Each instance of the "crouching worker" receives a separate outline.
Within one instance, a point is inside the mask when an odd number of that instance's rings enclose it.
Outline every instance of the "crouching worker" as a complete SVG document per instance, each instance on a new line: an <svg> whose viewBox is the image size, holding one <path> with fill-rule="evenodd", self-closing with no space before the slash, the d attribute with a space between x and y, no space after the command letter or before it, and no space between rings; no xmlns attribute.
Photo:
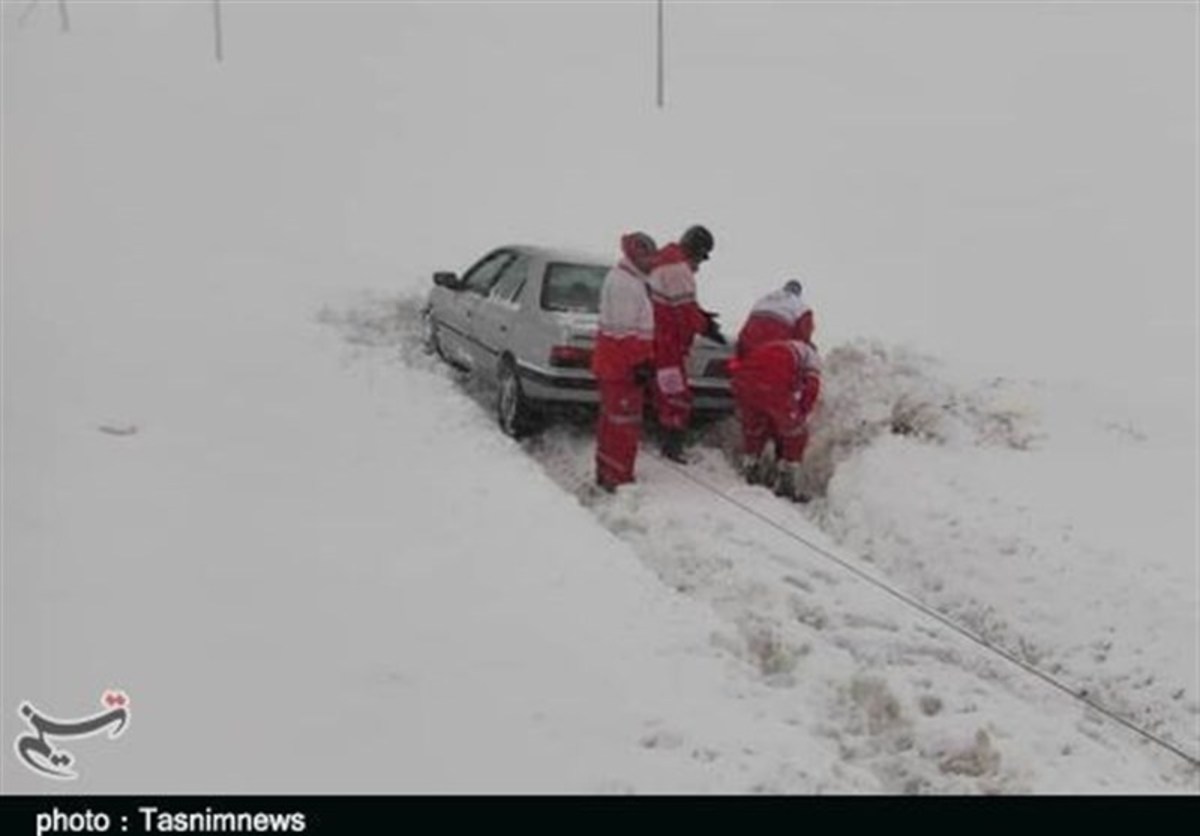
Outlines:
<svg viewBox="0 0 1200 836"><path fill-rule="evenodd" d="M802 502L809 501L800 483L800 467L808 440L808 420L818 400L821 386L818 353L811 343L794 339L769 341L730 361L731 385L742 433L742 469L751 484L774 484L776 494ZM771 475L764 453L768 440L774 444L777 473Z"/></svg>
<svg viewBox="0 0 1200 836"><path fill-rule="evenodd" d="M620 485L634 481L634 466L640 439L646 388L654 376L654 313L647 286L647 277L657 254L656 244L647 234L635 232L621 238L622 259L608 273L601 289L598 333L591 368L598 381L600 401L596 454L596 483L610 492Z"/></svg>

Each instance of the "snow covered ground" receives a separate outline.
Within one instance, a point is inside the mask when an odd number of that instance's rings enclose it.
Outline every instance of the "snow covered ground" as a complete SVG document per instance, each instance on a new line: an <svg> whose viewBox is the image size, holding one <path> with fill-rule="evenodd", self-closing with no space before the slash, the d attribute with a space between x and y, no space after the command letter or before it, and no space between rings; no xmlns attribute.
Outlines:
<svg viewBox="0 0 1200 836"><path fill-rule="evenodd" d="M23 5L3 5L3 552L0 567L0 788L3 792L504 791L660 792L1200 792L1198 771L858 578L722 497L722 493L933 608L1182 749L1200 751L1200 575L1196 544L1195 9L1185 6L755 6L672 4L670 108L650 109L647 12L634 4L226 4L226 63L211 63L207 4L72 4L72 34L59 35L48 3L19 23ZM522 447L500 435L480 392L418 350L416 312L433 268L459 269L486 247L514 239L605 248L631 225L665 236L697 219L719 233L700 293L733 323L763 289L799 268L816 302L829 385L808 465L819 499L801 509L738 482L729 464L729 427L711 430L690 478L648 454L637 487L597 500L586 493L592 446L585 430L561 426ZM76 742L81 779L62 785L33 776L11 754L23 699L62 717L86 715L110 686L130 693L134 718L122 739Z"/></svg>
<svg viewBox="0 0 1200 836"><path fill-rule="evenodd" d="M1196 770L1146 750L1136 736L876 588L776 528L781 526L943 612L966 629L1188 751L1200 716L1196 687L1197 606L1194 562L1185 558L1136 568L1137 553L1155 541L1144 529L1138 542L1116 540L1102 518L1066 511L1073 503L1030 500L1031 484L1081 479L1071 453L1098 447L1089 430L1147 443L1119 409L1099 410L1084 391L1066 401L1085 406L1083 416L1046 417L1036 386L994 381L973 391L942 380L930 360L861 343L830 352L827 396L806 474L822 497L803 510L739 480L733 469L734 427L709 428L690 477L654 455L642 456L640 483L609 498L590 491L593 445L586 428L563 426L523 445L559 487L580 499L603 526L626 542L667 588L710 606L722 622L711 638L711 651L740 661L738 698L751 701L750 711L783 721L783 763L738 791L1012 792L1195 791ZM368 299L322 315L355 345L358 362L395 363L439 377L458 376L420 351L420 299ZM1177 508L1125 511L1125 525L1150 527L1187 516ZM1130 746L1157 763L1158 774L1117 776L1114 760L1129 768ZM836 743L837 761L813 766L805 733ZM494 393L462 379L463 402L487 416ZM1128 459L1159 468L1154 452L1136 451Z"/></svg>

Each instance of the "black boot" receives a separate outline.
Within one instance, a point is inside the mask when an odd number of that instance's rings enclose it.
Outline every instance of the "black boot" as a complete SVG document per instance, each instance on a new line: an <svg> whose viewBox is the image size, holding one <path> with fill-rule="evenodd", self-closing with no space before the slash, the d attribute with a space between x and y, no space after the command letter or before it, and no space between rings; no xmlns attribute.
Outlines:
<svg viewBox="0 0 1200 836"><path fill-rule="evenodd" d="M809 502L811 498L804 487L799 464L795 463L783 463L780 468L779 476L775 489L776 495L790 499L795 502L804 504Z"/></svg>
<svg viewBox="0 0 1200 836"><path fill-rule="evenodd" d="M766 464L761 455L749 455L747 454L742 456L740 463L740 473L749 485L763 485L767 483L766 472Z"/></svg>
<svg viewBox="0 0 1200 836"><path fill-rule="evenodd" d="M684 441L685 435L683 430L673 430L664 430L661 444L661 452L664 457L681 464L686 464L687 460L684 450Z"/></svg>

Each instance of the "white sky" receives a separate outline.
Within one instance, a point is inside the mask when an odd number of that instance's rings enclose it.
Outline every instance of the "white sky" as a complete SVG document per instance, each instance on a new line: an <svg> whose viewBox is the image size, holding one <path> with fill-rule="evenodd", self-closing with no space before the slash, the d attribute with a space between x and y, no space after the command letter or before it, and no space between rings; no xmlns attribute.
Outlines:
<svg viewBox="0 0 1200 836"><path fill-rule="evenodd" d="M667 109L654 108L654 3L225 3L225 65L213 65L209 5L75 4L72 35L60 36L52 5L17 27L18 4L5 4L6 148L10 174L29 145L46 142L45 123L24 117L53 103L57 87L38 76L73 61L79 84L93 85L110 140L144 136L145 146L112 163L114 205L138 202L149 185L147 154L175 167L202 167L231 237L267 247L320 249L322 259L364 258L389 275L422 282L434 268L462 268L484 249L513 239L610 249L620 231L642 226L664 241L695 220L709 224L719 244L702 277L702 299L735 321L757 294L793 274L807 279L826 345L857 334L905 342L1000 373L1101 377L1133 398L1152 386L1190 401L1196 374L1196 9L1188 4L773 3L669 3ZM139 92L115 111L104 100L116 84ZM166 123L176 105L193 120L186 136ZM135 51L107 47L130 30L142 35ZM131 245L115 225L108 236L123 253ZM19 176L6 201L24 199Z"/></svg>

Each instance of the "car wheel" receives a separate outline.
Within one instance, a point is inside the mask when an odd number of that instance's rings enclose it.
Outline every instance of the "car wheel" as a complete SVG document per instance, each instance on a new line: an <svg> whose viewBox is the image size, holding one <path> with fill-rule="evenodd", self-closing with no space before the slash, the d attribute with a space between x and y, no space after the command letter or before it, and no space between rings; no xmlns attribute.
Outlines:
<svg viewBox="0 0 1200 836"><path fill-rule="evenodd" d="M436 323L430 309L426 308L422 314L422 344L426 352L442 359L446 359L440 343Z"/></svg>
<svg viewBox="0 0 1200 836"><path fill-rule="evenodd" d="M497 414L501 430L513 438L521 438L536 432L540 424L540 416L536 407L524 394L514 363L510 358L504 358L500 364L498 376Z"/></svg>

